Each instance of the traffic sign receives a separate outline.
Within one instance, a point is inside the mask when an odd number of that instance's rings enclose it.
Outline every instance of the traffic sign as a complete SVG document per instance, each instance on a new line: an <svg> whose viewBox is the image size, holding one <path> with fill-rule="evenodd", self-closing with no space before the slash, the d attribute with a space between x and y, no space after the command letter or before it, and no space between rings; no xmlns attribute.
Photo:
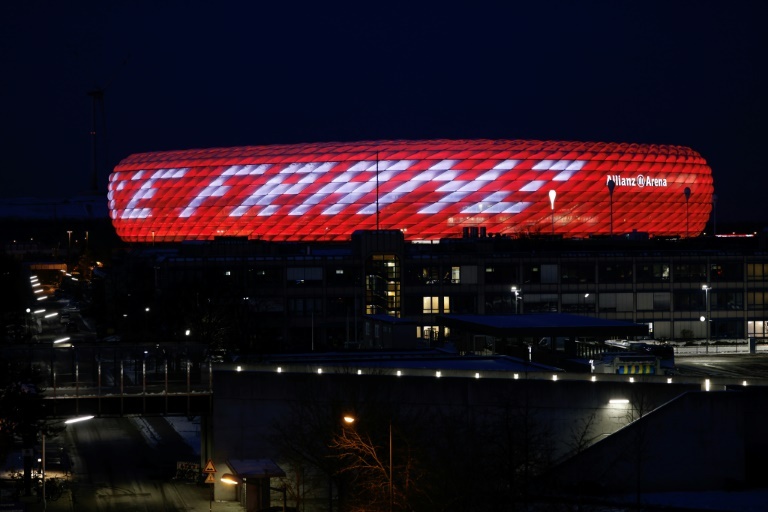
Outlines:
<svg viewBox="0 0 768 512"><path fill-rule="evenodd" d="M204 469L203 468L203 473L208 473L213 474L211 473L216 473L216 470L213 463L211 459L208 459Z"/></svg>
<svg viewBox="0 0 768 512"><path fill-rule="evenodd" d="M205 481L206 484L211 484L215 483L215 478L213 473L209 473L206 478Z"/></svg>

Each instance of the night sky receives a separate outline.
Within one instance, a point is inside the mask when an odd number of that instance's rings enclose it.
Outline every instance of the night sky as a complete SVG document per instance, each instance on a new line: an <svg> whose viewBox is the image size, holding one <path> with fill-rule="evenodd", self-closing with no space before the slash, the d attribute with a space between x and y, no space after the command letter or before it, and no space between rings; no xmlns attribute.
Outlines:
<svg viewBox="0 0 768 512"><path fill-rule="evenodd" d="M768 151L765 128L768 54L762 1L623 1L449 2L309 2L111 1L8 0L0 3L0 172L3 177L0 197L69 197L91 190L91 91L104 90L105 124L99 116L97 129L107 149L100 153L98 190L106 196L106 179L112 167L130 153L159 150L298 142L444 138L489 138L629 142L682 145L698 150L714 170L718 222L755 220L768 223L764 197L768 177L762 155Z"/></svg>

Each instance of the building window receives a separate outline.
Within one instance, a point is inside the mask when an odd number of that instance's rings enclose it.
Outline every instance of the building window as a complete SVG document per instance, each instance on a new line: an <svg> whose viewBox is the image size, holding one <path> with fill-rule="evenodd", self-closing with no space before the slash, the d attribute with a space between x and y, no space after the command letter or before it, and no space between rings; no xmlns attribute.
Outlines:
<svg viewBox="0 0 768 512"><path fill-rule="evenodd" d="M629 262L605 262L599 264L599 278L601 283L632 283L633 279L633 265Z"/></svg>
<svg viewBox="0 0 768 512"><path fill-rule="evenodd" d="M753 310L760 310L765 309L768 304L768 293L761 291L751 291L747 293L748 309Z"/></svg>
<svg viewBox="0 0 768 512"><path fill-rule="evenodd" d="M668 292L643 292L637 294L637 311L670 311L670 298L671 294Z"/></svg>
<svg viewBox="0 0 768 512"><path fill-rule="evenodd" d="M509 285L522 282L519 272L519 264L500 264L495 266L490 266L485 268L485 283L490 284ZM530 267L527 269L529 274L534 274L535 282L539 282L539 266L535 265L535 271ZM466 284L469 282L466 275L467 267L465 266L462 273L462 282ZM477 278L477 271L473 272L475 279ZM474 284L476 280L471 283Z"/></svg>
<svg viewBox="0 0 768 512"><path fill-rule="evenodd" d="M747 263L747 279L750 281L764 281L768 275L768 264L764 263Z"/></svg>
<svg viewBox="0 0 768 512"><path fill-rule="evenodd" d="M588 262L565 262L561 265L562 269L562 283L567 284L594 283L595 279L595 268L594 263Z"/></svg>
<svg viewBox="0 0 768 512"><path fill-rule="evenodd" d="M589 313L594 311L595 307L595 293L566 293L561 296L562 312L571 313Z"/></svg>
<svg viewBox="0 0 768 512"><path fill-rule="evenodd" d="M698 290L676 290L673 292L674 310L677 311L702 311L706 308L705 299L705 295L702 291L697 289Z"/></svg>
<svg viewBox="0 0 768 512"><path fill-rule="evenodd" d="M632 312L634 309L632 293L619 293L603 292L600 293L598 303L600 312ZM652 310L652 297L647 303L647 310ZM649 296L653 294L645 294ZM637 310L641 310L639 306Z"/></svg>
<svg viewBox="0 0 768 512"><path fill-rule="evenodd" d="M742 262L728 261L715 263L710 264L710 282L723 282L727 281L736 282L744 281L744 267Z"/></svg>
<svg viewBox="0 0 768 512"><path fill-rule="evenodd" d="M764 321L747 321L748 333L748 337L761 338L765 338L768 334L768 322Z"/></svg>
<svg viewBox="0 0 768 512"><path fill-rule="evenodd" d="M739 311L744 309L743 300L743 293L739 291L718 290L712 292L711 302L710 305L711 309L722 310L737 310Z"/></svg>
<svg viewBox="0 0 768 512"><path fill-rule="evenodd" d="M558 298L557 294L527 294L525 297L525 301L524 305L525 309L525 313L535 313L558 312Z"/></svg>
<svg viewBox="0 0 768 512"><path fill-rule="evenodd" d="M397 317L401 316L400 306L401 302L400 262L397 256L390 254L375 254L366 263L366 280L366 304L365 309L368 314L385 314Z"/></svg>
<svg viewBox="0 0 768 512"><path fill-rule="evenodd" d="M440 338L440 326L417 326L416 330L418 339L423 339L432 342L437 342ZM450 335L450 328L445 328L443 332L444 339Z"/></svg>
<svg viewBox="0 0 768 512"><path fill-rule="evenodd" d="M703 263L691 263L689 264L679 263L674 266L674 276L675 282L706 282L706 265Z"/></svg>
<svg viewBox="0 0 768 512"><path fill-rule="evenodd" d="M450 298L447 296L442 297L443 306L441 310L440 297L438 296L433 296L429 297L423 297L423 302L422 313L427 314L446 313L450 313Z"/></svg>
<svg viewBox="0 0 768 512"><path fill-rule="evenodd" d="M670 278L670 265L666 263L644 263L642 264L638 264L637 273L637 282L668 282Z"/></svg>
<svg viewBox="0 0 768 512"><path fill-rule="evenodd" d="M307 268L287 268L287 282L289 286L292 286L308 284L318 284L322 282L323 277L322 268L317 267Z"/></svg>
<svg viewBox="0 0 768 512"><path fill-rule="evenodd" d="M539 283L546 284L556 284L558 280L558 264L528 264L524 270L524 282L527 284L535 284ZM503 282L508 283L516 282L510 276Z"/></svg>

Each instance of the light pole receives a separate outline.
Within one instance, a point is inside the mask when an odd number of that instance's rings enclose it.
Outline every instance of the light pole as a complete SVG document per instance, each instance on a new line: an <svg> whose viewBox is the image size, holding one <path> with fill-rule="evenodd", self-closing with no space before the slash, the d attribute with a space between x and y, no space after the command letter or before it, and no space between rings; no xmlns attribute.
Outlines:
<svg viewBox="0 0 768 512"><path fill-rule="evenodd" d="M44 431L41 435L42 441L41 467L42 481L41 492L42 498L43 510L47 510L46 493L46 485L45 481L46 477L46 451L45 447L46 441L46 436Z"/></svg>
<svg viewBox="0 0 768 512"><path fill-rule="evenodd" d="M392 426L392 422L390 418L388 427L389 445L389 472L388 470L389 512L393 511L394 496L393 479L393 447ZM351 425L356 421L356 417L349 415L344 415L343 420L346 424Z"/></svg>
<svg viewBox="0 0 768 512"><path fill-rule="evenodd" d="M552 231L553 236L555 234L554 217L554 210L555 204L556 192L554 189L549 191L549 198L551 206Z"/></svg>
<svg viewBox="0 0 768 512"><path fill-rule="evenodd" d="M511 291L514 295L514 308L515 314L518 314L518 302L520 298L521 289L520 291L517 287L518 286L511 286Z"/></svg>
<svg viewBox="0 0 768 512"><path fill-rule="evenodd" d="M702 285L702 289L705 293L705 304L706 318L702 317L702 319L706 320L706 327L705 325L706 333L706 346L705 350L708 355L708 348L710 341L710 327L711 317L710 319L711 312L708 292L711 290L711 287L706 284Z"/></svg>
<svg viewBox="0 0 768 512"><path fill-rule="evenodd" d="M684 192L686 203L686 237L687 239L690 235L689 228L689 200L691 193L691 191L689 187L685 187Z"/></svg>
<svg viewBox="0 0 768 512"><path fill-rule="evenodd" d="M44 430L41 434L42 447L41 462L41 474L42 478L41 493L43 507L43 511L47 509L46 492L46 435ZM94 418L93 414L84 416L74 417L64 421L65 424L71 424L89 420Z"/></svg>
<svg viewBox="0 0 768 512"><path fill-rule="evenodd" d="M607 182L607 186L609 191L610 209L610 236L613 237L613 203L612 199L615 186L615 182L610 178Z"/></svg>

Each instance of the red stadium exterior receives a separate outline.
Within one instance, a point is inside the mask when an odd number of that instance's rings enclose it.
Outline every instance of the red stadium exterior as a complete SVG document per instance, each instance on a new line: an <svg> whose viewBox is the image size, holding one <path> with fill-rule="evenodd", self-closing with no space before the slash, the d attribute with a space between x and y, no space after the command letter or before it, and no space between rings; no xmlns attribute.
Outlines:
<svg viewBox="0 0 768 512"><path fill-rule="evenodd" d="M209 240L219 236L236 236L275 241L346 241L357 229L402 229L407 240L434 240L459 237L468 232L512 236L553 233L568 237L645 232L652 236L696 236L703 231L711 213L713 190L712 171L698 153L684 146L509 140L434 140L278 145L144 153L129 156L116 167L109 180L109 210L115 230L123 240L133 242Z"/></svg>

